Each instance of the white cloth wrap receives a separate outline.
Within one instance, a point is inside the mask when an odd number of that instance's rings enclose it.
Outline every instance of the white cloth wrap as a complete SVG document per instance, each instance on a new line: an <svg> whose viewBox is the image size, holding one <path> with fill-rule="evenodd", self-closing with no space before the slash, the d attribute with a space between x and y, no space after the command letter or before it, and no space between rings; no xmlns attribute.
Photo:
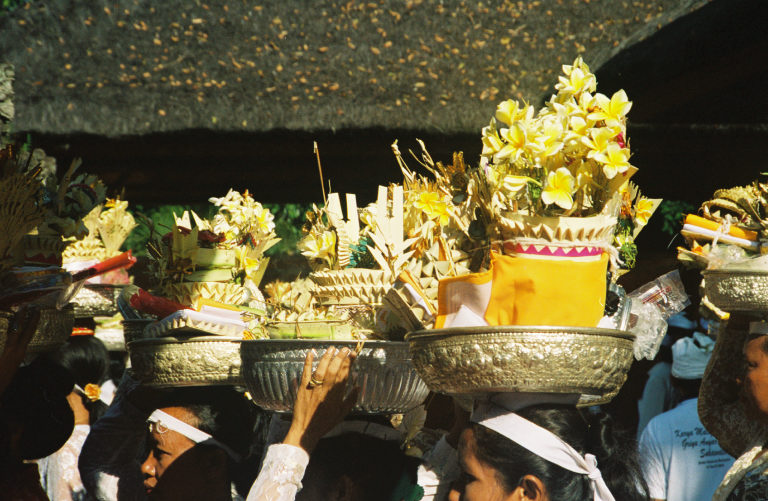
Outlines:
<svg viewBox="0 0 768 501"><path fill-rule="evenodd" d="M506 409L480 402L472 414L471 420L508 438L514 442L544 459L565 469L580 474L587 475L591 482L594 493L594 501L616 501L606 485L598 468L596 457L591 454L581 455L567 443L551 432L537 425Z"/></svg>
<svg viewBox="0 0 768 501"><path fill-rule="evenodd" d="M673 361L671 371L671 375L678 378L683 379L693 380L702 378L713 351L715 344L713 340L703 333L698 332L694 332L692 337L684 337L675 342L672 347Z"/></svg>
<svg viewBox="0 0 768 501"><path fill-rule="evenodd" d="M215 439L211 435L180 420L156 408L146 421L152 423L157 423L184 436L197 444L213 445L222 449L235 461L239 461L240 456L228 446Z"/></svg>

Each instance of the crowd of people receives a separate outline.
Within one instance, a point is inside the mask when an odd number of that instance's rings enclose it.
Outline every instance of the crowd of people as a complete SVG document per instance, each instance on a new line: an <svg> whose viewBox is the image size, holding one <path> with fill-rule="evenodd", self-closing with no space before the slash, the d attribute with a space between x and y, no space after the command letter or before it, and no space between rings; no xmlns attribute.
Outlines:
<svg viewBox="0 0 768 501"><path fill-rule="evenodd" d="M641 418L636 430L597 407L580 408L549 394L476 402L471 412L461 405L454 406L452 425L418 457L403 448L403 435L383 416L350 415L358 390L347 385L357 355L347 348L308 354L291 417L264 412L251 403L240 389L229 387L198 387L161 390L138 384L127 369L117 384L109 378L109 352L94 336L72 336L63 347L30 360L24 352L40 317L34 307L21 307L11 320L0 361L0 498L12 500L245 500L252 501L328 500L405 501L430 500L475 501L508 500L564 501L705 500L741 501L768 499L768 455L765 448L768 417L768 324L737 315L713 337L700 322L680 317L670 321L669 361L662 356L650 372L637 409Z"/></svg>

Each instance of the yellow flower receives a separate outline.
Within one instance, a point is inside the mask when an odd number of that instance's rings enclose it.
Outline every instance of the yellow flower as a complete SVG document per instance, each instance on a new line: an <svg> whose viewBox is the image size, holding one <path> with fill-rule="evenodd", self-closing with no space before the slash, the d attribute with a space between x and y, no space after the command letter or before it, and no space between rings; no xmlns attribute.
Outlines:
<svg viewBox="0 0 768 501"><path fill-rule="evenodd" d="M518 160L526 151L527 145L527 132L523 123L519 121L512 123L509 128L501 129L501 136L506 143L494 156L494 161L509 159L513 162Z"/></svg>
<svg viewBox="0 0 768 501"><path fill-rule="evenodd" d="M483 147L482 152L482 156L493 156L502 148L504 144L497 132L495 124L495 120L492 120L490 125L482 129L482 141Z"/></svg>
<svg viewBox="0 0 768 501"><path fill-rule="evenodd" d="M546 181L546 185L541 194L541 200L547 205L555 204L566 210L572 209L573 203L573 195L576 191L576 180L567 168L563 167L549 173Z"/></svg>
<svg viewBox="0 0 768 501"><path fill-rule="evenodd" d="M532 106L525 106L521 108L518 102L510 99L499 104L495 114L496 119L507 125L511 125L514 121L529 121L532 119L534 110Z"/></svg>
<svg viewBox="0 0 768 501"><path fill-rule="evenodd" d="M336 234L332 231L325 231L319 235L309 234L298 242L298 247L302 254L312 259L317 259L326 261L330 266L333 262L335 256Z"/></svg>
<svg viewBox="0 0 768 501"><path fill-rule="evenodd" d="M244 270L247 277L250 277L259 270L261 264L261 260L250 257L250 253L251 249L247 246L241 246L236 248L238 264L240 269Z"/></svg>
<svg viewBox="0 0 768 501"><path fill-rule="evenodd" d="M645 197L640 197L637 201L635 205L635 222L642 226L647 224L652 214L653 210L653 202Z"/></svg>
<svg viewBox="0 0 768 501"><path fill-rule="evenodd" d="M590 151L586 154L588 158L594 158L598 155L604 153L607 149L612 139L618 134L613 129L602 127L590 129L588 136L582 137L582 143L589 148Z"/></svg>
<svg viewBox="0 0 768 501"><path fill-rule="evenodd" d="M448 202L436 192L423 191L417 195L416 199L413 203L414 207L420 210L431 220L437 220L442 225L447 225L450 219L450 212Z"/></svg>
<svg viewBox="0 0 768 501"><path fill-rule="evenodd" d="M525 187L530 181L540 186L540 183L534 179L526 176L510 175L505 175L502 180L502 189L508 192L512 193L516 193Z"/></svg>
<svg viewBox="0 0 768 501"><path fill-rule="evenodd" d="M555 86L562 94L571 95L577 95L583 92L593 92L596 87L596 76L590 72L588 67L579 56L571 66L567 65L562 66L565 76L558 77L559 83Z"/></svg>
<svg viewBox="0 0 768 501"><path fill-rule="evenodd" d="M563 127L559 121L554 119L543 122L540 128L540 133L536 136L536 141L540 158L546 158L552 156L559 152L563 147L562 137L563 133Z"/></svg>
<svg viewBox="0 0 768 501"><path fill-rule="evenodd" d="M596 121L603 120L608 127L620 127L625 123L626 115L631 108L632 102L628 100L626 92L622 89L613 94L610 100L604 95L599 93L594 97L599 110L589 114L589 118Z"/></svg>
<svg viewBox="0 0 768 501"><path fill-rule="evenodd" d="M615 143L609 143L605 150L595 155L594 154L594 159L599 162L602 163L603 171L608 179L614 178L617 174L626 172L629 169L630 165L628 161L629 157L629 151L621 147Z"/></svg>
<svg viewBox="0 0 768 501"><path fill-rule="evenodd" d="M83 392L88 399L92 402L99 400L101 393L101 388L99 385L91 383L87 383L83 389Z"/></svg>
<svg viewBox="0 0 768 501"><path fill-rule="evenodd" d="M263 207L260 203L256 202L252 216L252 220L255 224L257 230L263 234L271 234L275 228L274 217L269 209Z"/></svg>

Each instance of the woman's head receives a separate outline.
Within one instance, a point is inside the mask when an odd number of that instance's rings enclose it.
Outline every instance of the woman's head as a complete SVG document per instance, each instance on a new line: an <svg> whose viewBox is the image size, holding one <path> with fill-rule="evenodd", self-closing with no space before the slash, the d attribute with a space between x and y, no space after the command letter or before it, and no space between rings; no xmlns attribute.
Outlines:
<svg viewBox="0 0 768 501"><path fill-rule="evenodd" d="M109 353L102 341L92 336L72 336L59 349L48 356L50 360L58 364L70 372L76 385L81 389L87 389L90 396L80 393L79 397L82 404L89 413L89 420L91 424L102 415L106 409L107 405L98 399L98 388L107 380L109 365ZM97 389L95 394L91 388Z"/></svg>
<svg viewBox="0 0 768 501"><path fill-rule="evenodd" d="M507 500L572 501L593 500L592 484L587 475L572 472L550 462L493 430L475 423L463 433L460 445L460 460L463 472L461 480L452 494L452 500L473 501L491 499ZM606 483L616 499L629 500L647 499L644 486L631 441L619 441L614 438L610 417L591 416L592 426L575 407L550 405L529 407L518 411L518 415L553 433L569 444L581 455L588 453L594 454Z"/></svg>
<svg viewBox="0 0 768 501"><path fill-rule="evenodd" d="M757 421L768 422L768 335L760 335L747 340L744 350L745 365L741 388L741 398L746 415Z"/></svg>

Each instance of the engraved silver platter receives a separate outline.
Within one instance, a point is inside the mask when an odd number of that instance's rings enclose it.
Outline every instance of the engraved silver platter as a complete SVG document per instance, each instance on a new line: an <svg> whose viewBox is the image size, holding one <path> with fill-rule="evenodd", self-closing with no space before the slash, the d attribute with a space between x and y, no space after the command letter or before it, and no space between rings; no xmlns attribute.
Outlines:
<svg viewBox="0 0 768 501"><path fill-rule="evenodd" d="M27 348L27 353L32 354L55 350L68 339L71 334L74 323L73 307L70 305L59 310L52 306L40 308L40 320L37 329L32 338ZM0 313L0 353L4 347L8 325L13 314L4 311Z"/></svg>
<svg viewBox="0 0 768 501"><path fill-rule="evenodd" d="M428 395L429 390L416 372L411 361L407 343L388 341L366 341L354 364L350 378L350 385L361 387L354 413L401 413L420 405ZM314 349L318 355L315 360L315 367L320 356L329 346L355 348L357 341L277 340L253 340L242 342L242 368L246 386L254 402L264 409L279 412L291 412L296 395L306 355L310 349Z"/></svg>
<svg viewBox="0 0 768 501"><path fill-rule="evenodd" d="M142 339L129 342L128 347L132 370L136 379L147 385L155 387L234 385L243 385L240 370L241 363L240 352L241 339L218 336L201 336L183 339L170 337L159 339Z"/></svg>
<svg viewBox="0 0 768 501"><path fill-rule="evenodd" d="M751 311L768 310L768 272L763 272L751 270L706 270L702 272L704 279L704 288L707 298L717 307L726 311Z"/></svg>
<svg viewBox="0 0 768 501"><path fill-rule="evenodd" d="M102 284L85 284L71 300L75 308L74 312L76 318L87 318L95 316L110 316L114 315L119 311L117 305L117 299L125 286L124 285Z"/></svg>
<svg viewBox="0 0 768 501"><path fill-rule="evenodd" d="M480 396L498 392L519 393L553 393L581 395L578 404L591 405L607 402L616 395L625 381L633 359L633 346L634 334L618 330L594 328L539 326L489 326L415 331L406 336L416 369L431 390L442 393Z"/></svg>

